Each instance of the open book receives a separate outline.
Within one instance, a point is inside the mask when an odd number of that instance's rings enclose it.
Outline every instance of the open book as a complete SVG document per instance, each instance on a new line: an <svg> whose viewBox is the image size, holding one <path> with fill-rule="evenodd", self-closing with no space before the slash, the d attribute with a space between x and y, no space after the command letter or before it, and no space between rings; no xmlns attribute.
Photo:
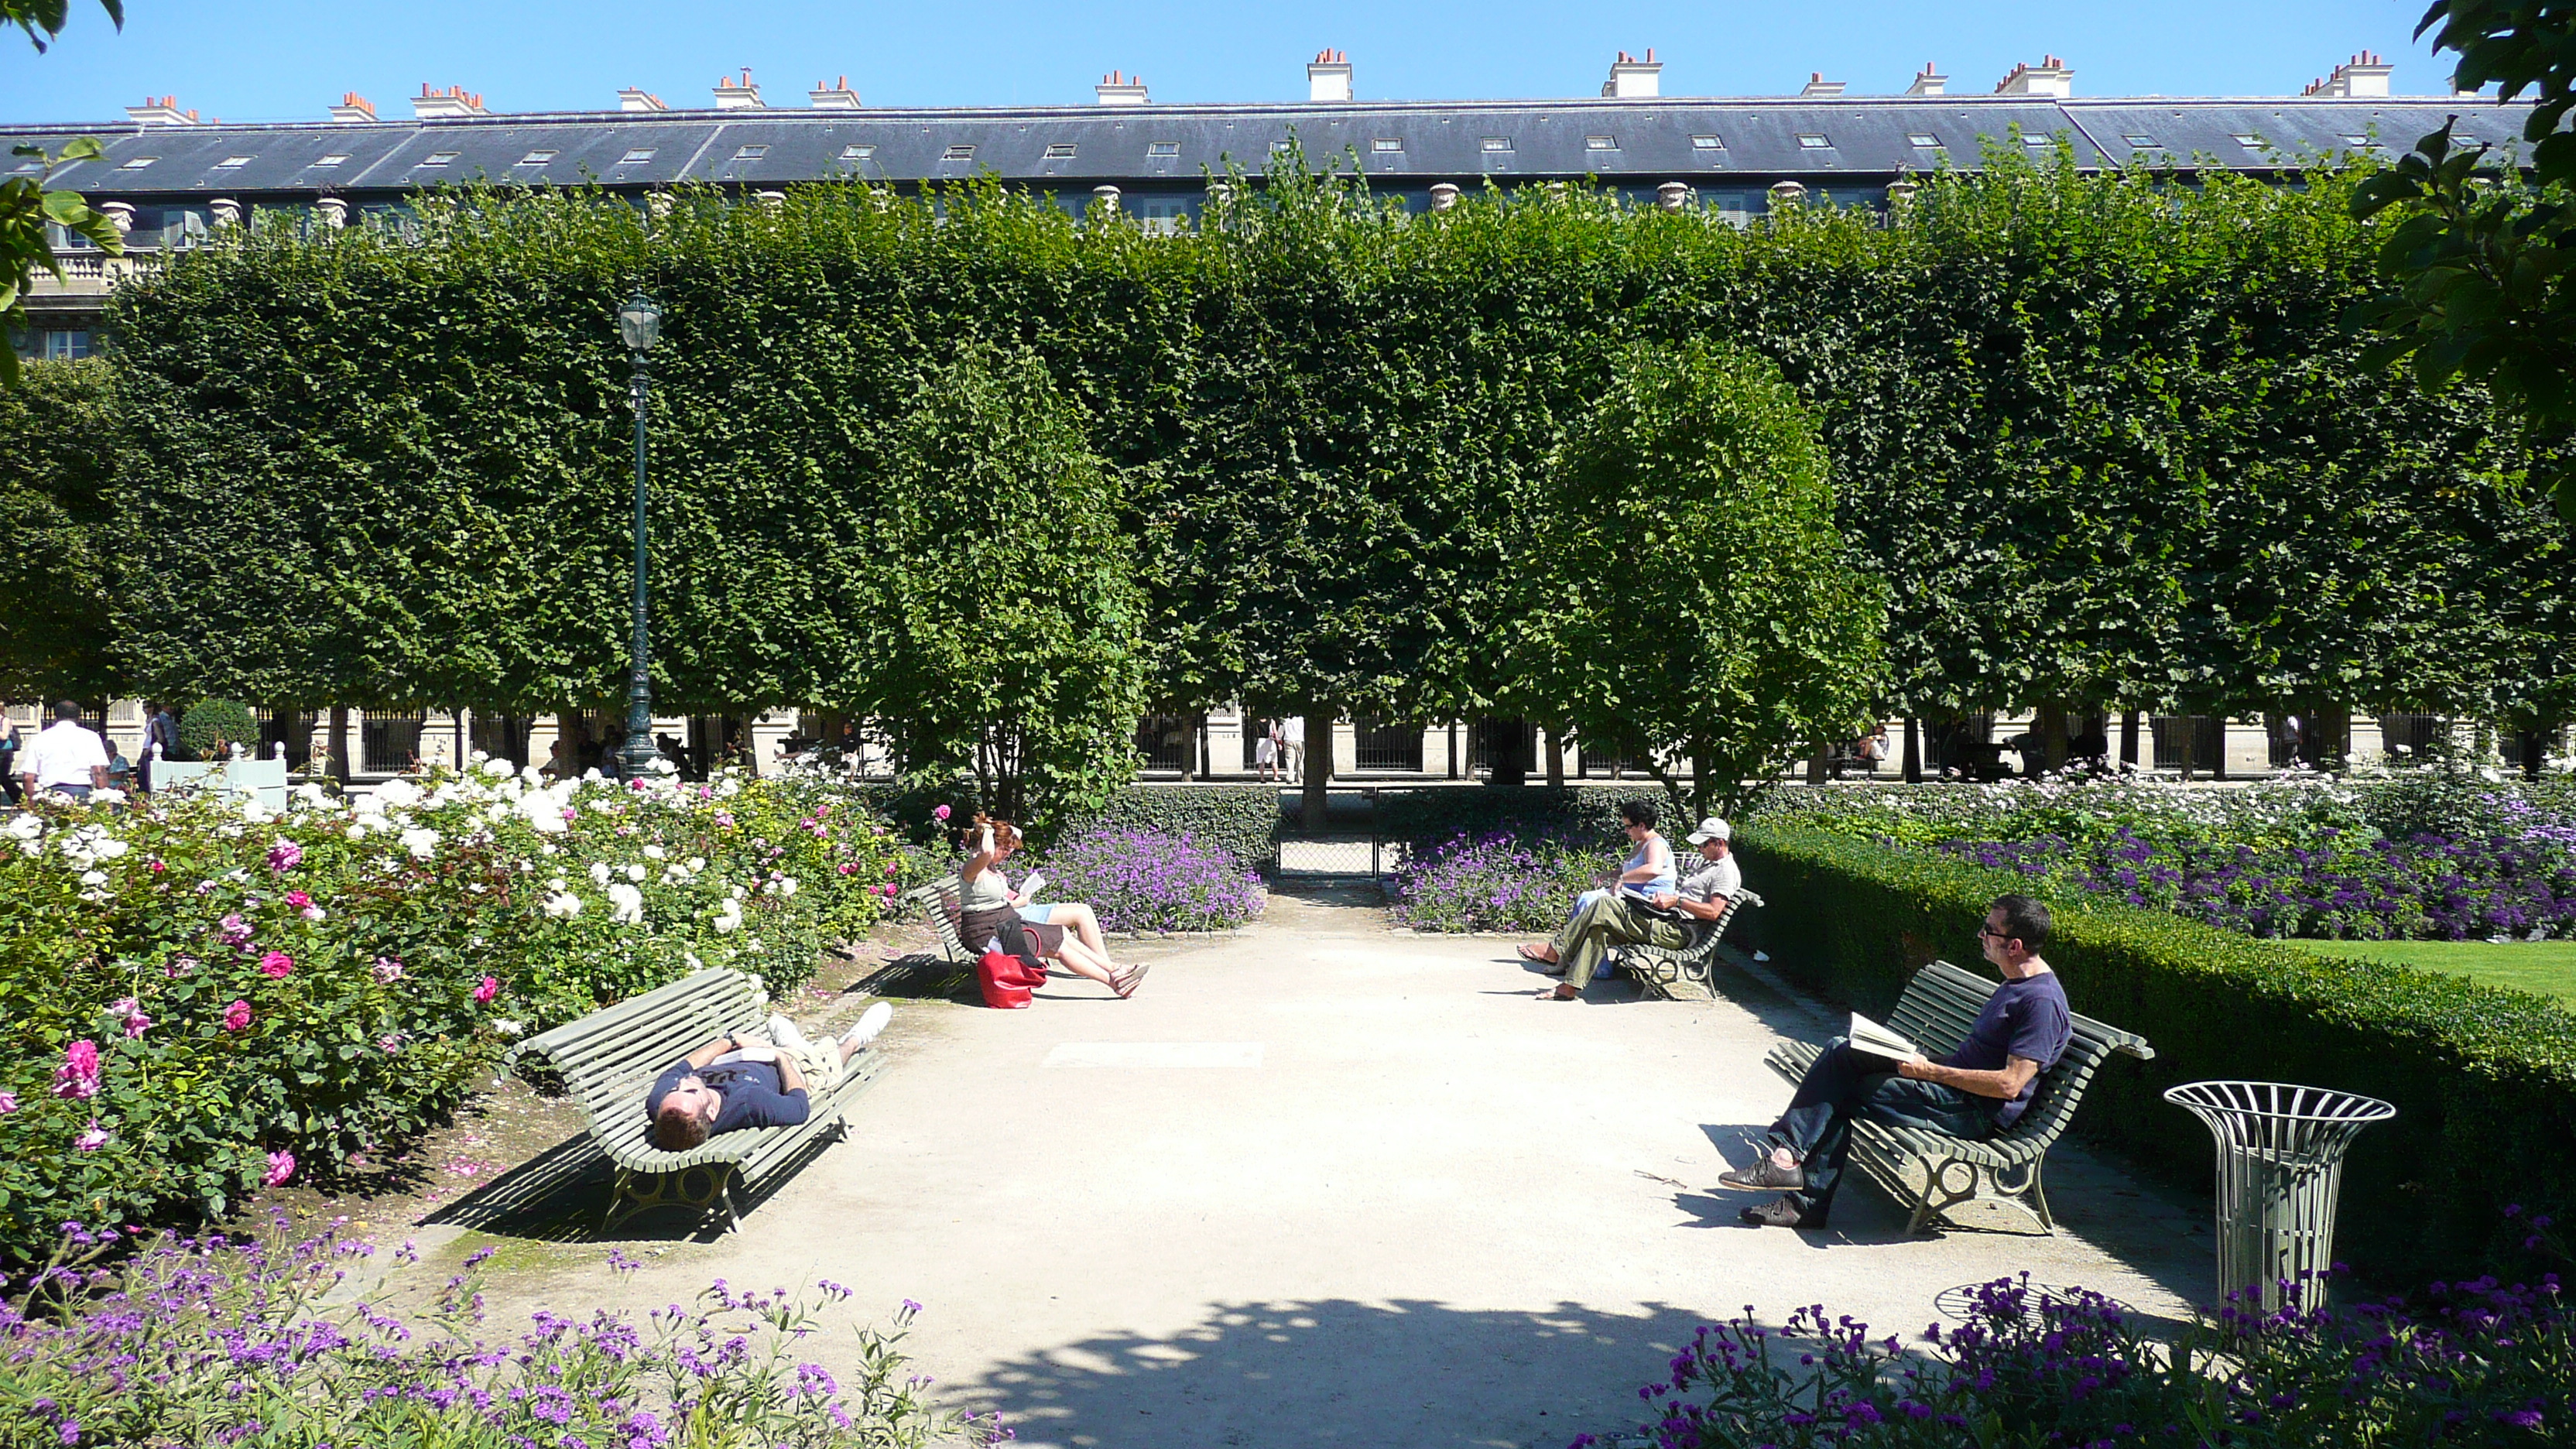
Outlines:
<svg viewBox="0 0 2576 1449"><path fill-rule="evenodd" d="M1023 903L1035 904L1047 881L1046 876L1041 872L1032 872L1024 881L1016 893Z"/></svg>
<svg viewBox="0 0 2576 1449"><path fill-rule="evenodd" d="M1851 1017L1848 1038L1851 1048L1859 1053L1899 1062L1921 1054L1916 1046L1888 1028L1855 1012Z"/></svg>

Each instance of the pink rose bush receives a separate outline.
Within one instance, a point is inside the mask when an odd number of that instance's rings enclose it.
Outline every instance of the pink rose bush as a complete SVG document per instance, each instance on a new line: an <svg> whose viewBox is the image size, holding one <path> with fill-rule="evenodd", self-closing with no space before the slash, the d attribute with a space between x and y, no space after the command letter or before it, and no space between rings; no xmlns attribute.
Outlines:
<svg viewBox="0 0 2576 1449"><path fill-rule="evenodd" d="M170 795L127 808L20 817L0 858L0 971L15 999L39 1005L0 1019L0 1265L45 1256L57 1223L75 1213L94 1228L229 1211L244 1193L334 1177L356 1143L399 1143L486 1083L509 1041L714 964L757 972L773 993L803 985L824 950L867 931L889 907L877 884L902 874L900 843L843 781L794 775L628 790L602 783L542 781L496 763L392 783L354 801L299 790L283 812ZM66 1044L62 1022L95 1026Z"/></svg>

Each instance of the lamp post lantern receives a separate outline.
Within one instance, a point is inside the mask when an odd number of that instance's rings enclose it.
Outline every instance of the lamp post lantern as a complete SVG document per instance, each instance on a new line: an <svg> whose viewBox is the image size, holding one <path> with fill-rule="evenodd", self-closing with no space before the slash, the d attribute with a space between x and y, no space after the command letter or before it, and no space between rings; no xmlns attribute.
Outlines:
<svg viewBox="0 0 2576 1449"><path fill-rule="evenodd" d="M631 403L635 420L635 477L633 531L632 652L626 738L622 753L629 779L647 778L660 755L653 739L648 633L647 413L649 353L658 340L661 315L657 302L640 290L620 308L617 318L621 338L629 350L632 368Z"/></svg>

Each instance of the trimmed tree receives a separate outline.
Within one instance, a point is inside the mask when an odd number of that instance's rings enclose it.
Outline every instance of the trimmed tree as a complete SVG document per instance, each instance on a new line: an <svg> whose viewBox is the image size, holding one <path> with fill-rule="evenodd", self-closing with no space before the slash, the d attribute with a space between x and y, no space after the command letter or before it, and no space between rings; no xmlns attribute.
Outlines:
<svg viewBox="0 0 2576 1449"><path fill-rule="evenodd" d="M1882 685L1886 589L1857 569L1833 519L1833 497L1816 421L1767 360L1695 341L1678 347L1637 346L1621 357L1608 387L1553 458L1536 556L1522 574L1522 602L1508 636L1519 687L1536 715L1568 724L1578 737L1641 763L1691 815L1738 808L1810 741L1851 734ZM1693 778L1685 791L1672 766L1689 760Z"/></svg>

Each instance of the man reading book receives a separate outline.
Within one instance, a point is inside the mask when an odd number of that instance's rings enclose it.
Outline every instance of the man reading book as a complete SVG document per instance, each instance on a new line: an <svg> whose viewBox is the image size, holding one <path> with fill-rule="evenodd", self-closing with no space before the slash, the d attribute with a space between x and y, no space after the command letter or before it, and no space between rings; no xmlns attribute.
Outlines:
<svg viewBox="0 0 2576 1449"><path fill-rule="evenodd" d="M1761 1226L1824 1227L1848 1156L1851 1123L1856 1119L1923 1128L1975 1140L2009 1129L2027 1107L2040 1075L2058 1062L2073 1036L2070 1009L2059 979L2040 954L2050 936L2050 914L2043 903L2016 893L1995 900L1979 933L1983 955L2004 977L1957 1050L1937 1062L1915 1052L1900 1058L1854 1047L1850 1038L1835 1038L1805 1075L1781 1117L1771 1126L1755 1163L1720 1175L1720 1186L1731 1190L1781 1193L1774 1201L1741 1211L1743 1220ZM1856 1018L1855 1026L1866 1039L1876 1025Z"/></svg>

